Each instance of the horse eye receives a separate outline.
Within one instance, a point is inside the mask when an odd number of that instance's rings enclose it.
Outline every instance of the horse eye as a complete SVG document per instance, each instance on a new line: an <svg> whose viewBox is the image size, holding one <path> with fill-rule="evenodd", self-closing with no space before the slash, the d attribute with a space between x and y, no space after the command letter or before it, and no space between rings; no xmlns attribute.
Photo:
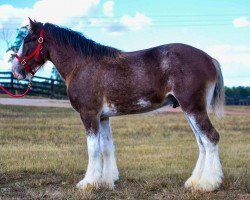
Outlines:
<svg viewBox="0 0 250 200"><path fill-rule="evenodd" d="M24 42L25 44L31 42L31 41L35 41L37 39L33 38L27 38L23 40L25 41Z"/></svg>
<svg viewBox="0 0 250 200"><path fill-rule="evenodd" d="M27 43L31 41L30 39L24 39L24 43Z"/></svg>

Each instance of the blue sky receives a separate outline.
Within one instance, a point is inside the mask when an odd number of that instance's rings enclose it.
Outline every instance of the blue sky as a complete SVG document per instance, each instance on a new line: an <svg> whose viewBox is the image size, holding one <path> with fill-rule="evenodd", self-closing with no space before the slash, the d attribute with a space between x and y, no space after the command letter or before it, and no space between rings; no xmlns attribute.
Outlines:
<svg viewBox="0 0 250 200"><path fill-rule="evenodd" d="M250 86L250 1L246 0L211 0L207 1L193 0L177 0L173 1L165 0L80 0L63 1L55 0L30 0L22 1L18 0L4 1L0 0L0 71L6 70L10 69L11 64L6 62L9 55L5 53L7 46L2 34L3 29L12 42L17 31L15 30L28 22L27 17L31 17L43 22L51 22L59 25L66 26L75 30L83 32L86 36L98 42L121 49L125 51L130 51L147 48L163 44L178 42L188 44L201 49L217 59L221 64L226 86ZM39 75L45 76L49 76L51 68L48 64Z"/></svg>

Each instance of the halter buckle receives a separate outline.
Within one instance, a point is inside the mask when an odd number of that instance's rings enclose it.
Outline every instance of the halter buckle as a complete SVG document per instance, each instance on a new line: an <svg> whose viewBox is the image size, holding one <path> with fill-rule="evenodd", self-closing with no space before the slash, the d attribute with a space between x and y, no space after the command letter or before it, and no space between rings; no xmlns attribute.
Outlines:
<svg viewBox="0 0 250 200"><path fill-rule="evenodd" d="M38 43L43 43L43 39L44 38L40 37L39 36Z"/></svg>
<svg viewBox="0 0 250 200"><path fill-rule="evenodd" d="M24 60L22 60L21 64L24 65L26 64L26 61Z"/></svg>

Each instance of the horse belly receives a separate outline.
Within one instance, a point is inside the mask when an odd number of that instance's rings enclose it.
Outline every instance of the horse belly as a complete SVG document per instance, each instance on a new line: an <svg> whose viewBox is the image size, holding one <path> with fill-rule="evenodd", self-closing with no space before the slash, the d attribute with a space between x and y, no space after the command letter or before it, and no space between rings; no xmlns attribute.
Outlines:
<svg viewBox="0 0 250 200"><path fill-rule="evenodd" d="M102 108L101 117L107 117L123 115L132 114L136 114L148 112L160 108L164 106L171 105L175 106L175 103L172 98L169 97L169 94L166 94L162 99L154 100L156 98L151 98L151 99L144 97L138 98L135 100L128 99L127 102L124 98L122 102L113 101L115 102L110 101L108 104L105 100Z"/></svg>

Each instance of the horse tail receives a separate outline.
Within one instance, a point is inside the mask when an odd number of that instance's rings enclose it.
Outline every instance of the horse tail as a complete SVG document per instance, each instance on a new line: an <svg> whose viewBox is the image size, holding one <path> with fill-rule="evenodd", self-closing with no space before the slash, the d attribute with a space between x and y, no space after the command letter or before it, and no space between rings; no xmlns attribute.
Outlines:
<svg viewBox="0 0 250 200"><path fill-rule="evenodd" d="M217 73L217 77L216 82L214 88L213 95L212 93L211 106L213 111L216 116L221 117L223 116L224 112L224 83L221 68L220 64L216 59L212 58L212 61L216 69Z"/></svg>

